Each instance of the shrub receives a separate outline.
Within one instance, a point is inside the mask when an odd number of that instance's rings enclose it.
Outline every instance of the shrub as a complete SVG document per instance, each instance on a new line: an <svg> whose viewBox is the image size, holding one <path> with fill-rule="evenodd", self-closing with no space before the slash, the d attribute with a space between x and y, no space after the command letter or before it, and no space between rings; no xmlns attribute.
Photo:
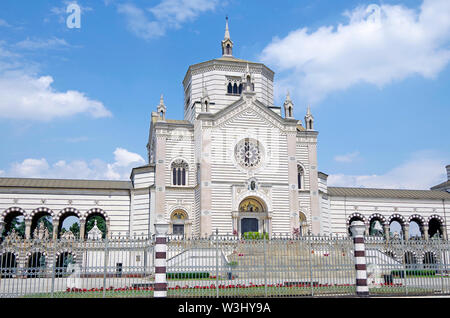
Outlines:
<svg viewBox="0 0 450 318"><path fill-rule="evenodd" d="M167 279L192 279L205 278L209 278L209 273L207 272L181 272L177 273L166 273Z"/></svg>
<svg viewBox="0 0 450 318"><path fill-rule="evenodd" d="M434 270L394 270L390 272L392 273L390 274L396 277L404 278L405 273L406 275L407 276L434 276L436 273L436 271Z"/></svg>
<svg viewBox="0 0 450 318"><path fill-rule="evenodd" d="M243 234L243 238L245 239L252 240L259 240L265 238L267 241L269 238L269 237L268 233L250 232L246 232Z"/></svg>

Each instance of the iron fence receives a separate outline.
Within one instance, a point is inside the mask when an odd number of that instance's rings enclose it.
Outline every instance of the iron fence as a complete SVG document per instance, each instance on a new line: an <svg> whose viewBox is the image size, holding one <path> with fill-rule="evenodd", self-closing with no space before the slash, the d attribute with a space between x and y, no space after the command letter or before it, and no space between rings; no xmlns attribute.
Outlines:
<svg viewBox="0 0 450 318"><path fill-rule="evenodd" d="M450 294L449 259L450 243L446 240L435 238L427 240L419 239L402 240L402 238L385 240L383 238L367 237L365 240L368 283L371 295L435 295Z"/></svg>
<svg viewBox="0 0 450 318"><path fill-rule="evenodd" d="M167 297L292 297L315 296L356 296L356 276L353 238L332 236L297 236L275 235L271 237L242 238L232 235L220 235L216 234L202 238L189 238L178 236L167 236L166 269ZM155 280L155 239L147 237L113 237L102 240L41 240L5 239L0 245L0 297L153 297ZM449 241L438 239L405 241L396 239L385 240L381 238L367 237L365 243L369 295L435 295L450 294L449 261Z"/></svg>
<svg viewBox="0 0 450 318"><path fill-rule="evenodd" d="M0 247L0 297L133 297L137 296L151 297L153 293L152 287L153 267L153 241L143 237L128 238L120 237L96 241L92 240L81 241L77 240L4 240Z"/></svg>
<svg viewBox="0 0 450 318"><path fill-rule="evenodd" d="M167 259L168 297L292 297L325 295L334 296L355 294L355 268L353 256L353 244L351 239L331 237L304 237L274 236L270 239L263 238L257 239L240 239L235 236L224 236L214 235L207 239L185 239L178 237L169 237L167 248Z"/></svg>

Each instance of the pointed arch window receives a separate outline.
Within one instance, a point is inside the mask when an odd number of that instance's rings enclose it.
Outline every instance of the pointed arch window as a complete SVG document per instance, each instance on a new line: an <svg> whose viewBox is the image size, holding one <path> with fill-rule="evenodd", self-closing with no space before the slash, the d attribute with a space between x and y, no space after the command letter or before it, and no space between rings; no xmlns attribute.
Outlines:
<svg viewBox="0 0 450 318"><path fill-rule="evenodd" d="M241 83L238 88L238 94L240 95L242 93L242 89L243 87L242 83Z"/></svg>
<svg viewBox="0 0 450 318"><path fill-rule="evenodd" d="M299 164L297 167L297 173L298 189L303 189L304 187L304 170Z"/></svg>
<svg viewBox="0 0 450 318"><path fill-rule="evenodd" d="M187 182L188 165L185 161L181 159L178 159L171 163L172 179L172 185L177 186L185 186Z"/></svg>
<svg viewBox="0 0 450 318"><path fill-rule="evenodd" d="M228 82L227 91L228 94L232 94L232 86L231 81L229 84Z"/></svg>
<svg viewBox="0 0 450 318"><path fill-rule="evenodd" d="M238 87L236 83L233 85L233 92L231 93L235 94L238 94Z"/></svg>

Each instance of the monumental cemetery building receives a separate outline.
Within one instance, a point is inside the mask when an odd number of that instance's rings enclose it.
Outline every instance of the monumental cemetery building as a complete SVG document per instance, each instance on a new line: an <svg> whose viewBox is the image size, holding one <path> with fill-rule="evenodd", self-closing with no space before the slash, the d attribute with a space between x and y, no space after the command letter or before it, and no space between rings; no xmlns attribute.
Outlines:
<svg viewBox="0 0 450 318"><path fill-rule="evenodd" d="M447 238L450 216L450 166L446 166L448 179L430 190L404 190L327 187L327 174L319 172L317 162L318 133L315 129L315 120L309 108L302 120L294 117L294 104L288 93L282 106L274 106L274 72L264 64L239 59L233 55L234 44L230 36L227 23L224 39L221 43L221 57L189 66L183 81L184 103L176 107L184 107L184 120L166 118L167 107L162 97L151 117L147 148L149 164L131 169L129 181L75 180L0 178L0 232L3 236L10 235L13 221L19 216L25 221L25 238L33 238L42 230L37 221L43 216L48 216L53 225L52 237L59 238L62 234L61 227L66 217L73 216L79 218L81 238L88 238L86 225L92 216L100 216L106 223L106 235L150 235L154 233L154 223L169 222L169 232L194 237L209 235L218 230L219 234L241 234L247 232L267 232L271 234L336 234L347 235L349 224L354 220L362 220L366 225L366 234L379 234L392 232L391 225L396 222L401 229L401 235L408 239L412 223L425 238L437 235Z"/></svg>

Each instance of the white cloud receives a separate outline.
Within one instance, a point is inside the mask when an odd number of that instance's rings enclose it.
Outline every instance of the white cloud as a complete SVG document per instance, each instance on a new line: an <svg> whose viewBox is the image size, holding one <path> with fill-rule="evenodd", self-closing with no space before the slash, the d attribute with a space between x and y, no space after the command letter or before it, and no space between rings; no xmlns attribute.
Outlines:
<svg viewBox="0 0 450 318"><path fill-rule="evenodd" d="M11 26L8 22L3 19L0 19L0 27L11 27Z"/></svg>
<svg viewBox="0 0 450 318"><path fill-rule="evenodd" d="M328 186L334 186L353 187L376 188L409 189L428 189L446 180L445 168L446 160L436 153L428 151L425 151L416 153L407 161L381 175L356 175L334 174L329 175L328 180Z"/></svg>
<svg viewBox="0 0 450 318"><path fill-rule="evenodd" d="M450 61L450 52L448 45L450 38L450 0L424 0L419 10L413 10L400 5L388 5L360 7L343 13L348 19L348 23L335 26L324 26L312 31L307 28L301 28L293 31L283 38L274 38L261 54L261 58L264 62L275 66L282 74L278 86L283 93L288 87L301 99L310 103L317 103L332 92L346 89L356 84L367 83L381 87L394 81L398 81L414 75L419 75L425 78L434 78Z"/></svg>
<svg viewBox="0 0 450 318"><path fill-rule="evenodd" d="M360 153L358 151L354 151L354 152L342 155L338 155L334 157L334 160L338 162L345 163L350 163L355 161L358 157Z"/></svg>
<svg viewBox="0 0 450 318"><path fill-rule="evenodd" d="M60 160L50 165L45 158L37 159L29 158L19 162L13 163L7 172L0 170L0 175L7 175L12 177L41 178L74 179L96 179L119 180L128 180L133 167L145 164L145 160L138 154L130 152L122 148L117 148L114 153L115 159L113 163L108 163L98 159L95 159L89 162L82 160L76 160L69 162L64 160Z"/></svg>
<svg viewBox="0 0 450 318"><path fill-rule="evenodd" d="M163 0L158 5L144 10L130 3L124 4L119 4L117 7L119 13L125 15L129 30L139 37L146 39L156 38L165 35L167 29L175 29L180 28L182 24L188 21L192 21L201 14L208 11L213 11L220 2L217 0Z"/></svg>
<svg viewBox="0 0 450 318"><path fill-rule="evenodd" d="M83 93L76 90L58 91L52 86L54 81L53 77L48 75L44 76L37 75L34 63L24 62L21 55L11 50L5 41L0 41L0 118L17 119L26 119L36 121L48 121L57 118L62 118L84 113L96 118L112 116L111 112L99 101L90 98ZM62 45L66 41L58 39L58 42ZM31 42L22 45L32 47ZM35 43L33 48L38 48Z"/></svg>
<svg viewBox="0 0 450 318"><path fill-rule="evenodd" d="M73 90L69 90L65 92L58 92L52 86L54 79L50 76L39 76L13 71L0 74L0 117L15 119L23 119L44 121L48 121L56 118L67 117L82 113L86 113L95 118L106 117L110 117L111 113L107 110L101 102L88 98L84 93Z"/></svg>
<svg viewBox="0 0 450 318"><path fill-rule="evenodd" d="M50 39L32 39L28 38L15 44L16 47L20 49L34 50L49 49L59 48L70 47L70 46L66 41L66 40L54 37Z"/></svg>

